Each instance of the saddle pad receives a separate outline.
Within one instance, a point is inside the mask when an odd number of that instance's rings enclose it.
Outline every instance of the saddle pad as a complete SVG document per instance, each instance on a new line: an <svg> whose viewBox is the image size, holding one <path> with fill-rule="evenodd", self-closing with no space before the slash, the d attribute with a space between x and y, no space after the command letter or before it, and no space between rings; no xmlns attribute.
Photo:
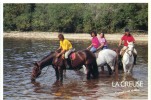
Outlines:
<svg viewBox="0 0 151 100"><path fill-rule="evenodd" d="M75 53L73 53L70 55L70 59L73 60L76 58Z"/></svg>
<svg viewBox="0 0 151 100"><path fill-rule="evenodd" d="M94 53L96 58L98 58L98 53Z"/></svg>
<svg viewBox="0 0 151 100"><path fill-rule="evenodd" d="M123 57L123 56L126 51L127 50L125 50L121 52L121 56Z"/></svg>

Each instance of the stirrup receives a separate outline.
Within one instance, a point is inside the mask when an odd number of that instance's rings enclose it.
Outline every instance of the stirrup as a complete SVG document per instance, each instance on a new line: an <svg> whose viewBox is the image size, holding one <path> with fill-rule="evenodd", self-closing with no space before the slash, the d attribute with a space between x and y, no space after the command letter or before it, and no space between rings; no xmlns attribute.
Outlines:
<svg viewBox="0 0 151 100"><path fill-rule="evenodd" d="M66 60L65 58L66 62L65 61L66 65L65 63L66 69L73 69L69 63L70 63L67 58Z"/></svg>
<svg viewBox="0 0 151 100"><path fill-rule="evenodd" d="M74 52L75 50L75 48L71 48L73 49L70 51Z"/></svg>
<svg viewBox="0 0 151 100"><path fill-rule="evenodd" d="M73 69L71 66L67 65L66 64L66 69L71 70Z"/></svg>

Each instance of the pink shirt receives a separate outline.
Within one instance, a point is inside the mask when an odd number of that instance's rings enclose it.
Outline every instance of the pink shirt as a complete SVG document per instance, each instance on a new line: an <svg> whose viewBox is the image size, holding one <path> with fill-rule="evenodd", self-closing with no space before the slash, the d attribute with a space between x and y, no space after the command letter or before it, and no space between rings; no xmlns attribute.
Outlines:
<svg viewBox="0 0 151 100"><path fill-rule="evenodd" d="M100 38L98 39L101 45L103 42L105 47L106 45L107 47L107 42L105 38Z"/></svg>
<svg viewBox="0 0 151 100"><path fill-rule="evenodd" d="M98 48L100 45L99 41L97 37L98 36L96 36L92 38L92 45L96 48Z"/></svg>

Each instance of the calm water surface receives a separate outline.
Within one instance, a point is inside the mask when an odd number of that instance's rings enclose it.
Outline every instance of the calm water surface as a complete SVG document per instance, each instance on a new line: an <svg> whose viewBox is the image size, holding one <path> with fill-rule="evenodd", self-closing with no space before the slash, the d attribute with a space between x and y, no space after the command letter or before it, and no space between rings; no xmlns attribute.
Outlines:
<svg viewBox="0 0 151 100"><path fill-rule="evenodd" d="M54 99L71 99L75 100L94 99L147 99L148 95L148 44L138 44L137 43L136 48L138 51L138 55L137 64L138 65L134 66L133 74L134 75L125 77L126 76L121 73L119 75L119 82L124 81L122 80L129 81L134 81L132 82L142 81L143 83L143 87L113 87L111 82L115 82L115 80L114 76L110 76L109 77L107 73L103 74L100 74L98 79L86 80L86 75L81 72L83 71L75 71L71 70L66 72L66 75L64 75L64 79L63 83L56 83L55 72L51 65L47 71L47 67L43 69L42 73L43 73L47 72L41 77L36 80L36 83L32 84L30 81L30 77L33 66L33 62L37 61L41 59L48 54L49 54L50 51L54 51L59 46L59 42L54 40L33 40L19 39L5 38L4 41L4 100L39 100L43 99L47 100ZM90 41L84 41L72 40L73 46L78 50L84 49L85 48L89 45ZM117 43L113 43L109 42L110 49L111 48L117 47Z"/></svg>

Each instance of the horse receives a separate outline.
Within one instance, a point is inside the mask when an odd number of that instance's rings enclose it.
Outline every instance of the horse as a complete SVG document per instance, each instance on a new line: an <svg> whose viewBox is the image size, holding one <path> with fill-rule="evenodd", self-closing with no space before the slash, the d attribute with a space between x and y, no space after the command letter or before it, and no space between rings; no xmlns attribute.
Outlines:
<svg viewBox="0 0 151 100"><path fill-rule="evenodd" d="M31 76L31 81L34 82L35 82L36 78L41 74L41 70L45 67L49 65L52 65L55 70L56 78L56 80L62 81L63 79L63 70L65 70L66 69L64 61L65 60L61 58L63 57L58 57L57 59L56 55L61 51L55 51L57 52L52 52L41 60L34 63L34 65ZM90 77L91 72L92 73L94 77L98 77L98 68L96 62L95 57L91 52L87 50L82 50L84 51L78 51L71 54L75 56L73 57L72 58L72 67L75 68L80 68L84 63L87 67L88 72L87 76L87 79L91 78ZM93 68L92 66L93 64Z"/></svg>
<svg viewBox="0 0 151 100"><path fill-rule="evenodd" d="M117 53L114 51L110 49L105 49L100 51L96 60L97 60L97 64L98 66L102 66L107 65L108 71L109 71L109 75L111 75L114 70L117 72L118 70L118 66L116 66L117 62Z"/></svg>
<svg viewBox="0 0 151 100"><path fill-rule="evenodd" d="M115 74L118 75L118 64L117 66L118 59L118 55L116 51L117 50L105 49L100 51L98 52L100 53L96 54L96 58L97 66L101 67L103 72L104 70L104 65L107 65L108 71L110 76L114 70L115 72ZM85 69L84 65L83 67L84 68L84 72L86 72Z"/></svg>
<svg viewBox="0 0 151 100"><path fill-rule="evenodd" d="M50 52L50 54L49 54L43 58L41 60L34 63L34 66L32 70L31 77L31 81L34 82L35 82L36 78L41 74L41 70L45 67L49 65L52 65L54 67L52 64L53 58L55 57L56 53L57 52Z"/></svg>
<svg viewBox="0 0 151 100"><path fill-rule="evenodd" d="M127 49L126 49L124 54L123 57L122 61L123 65L124 73L126 73L130 74L131 73L134 66L134 58L133 54L134 46L133 42L128 42L127 40L128 45Z"/></svg>
<svg viewBox="0 0 151 100"><path fill-rule="evenodd" d="M98 76L98 67L96 62L96 58L94 54L91 51L87 50L82 50L80 51L75 51L70 54L69 55L68 59L70 62L70 67L73 69L81 69L83 64L84 65L86 66L87 74L86 72L87 76L86 78L89 79L91 78L91 74L93 78L97 78ZM56 71L58 74L57 78L60 79L61 82L63 79L63 69L67 68L65 66L65 58L64 60L61 56L59 57L54 57L53 61L53 65L55 66L57 70Z"/></svg>
<svg viewBox="0 0 151 100"><path fill-rule="evenodd" d="M117 58L118 70L123 70L123 65L120 54L120 48L119 47L117 48L116 48L111 49L117 53Z"/></svg>

